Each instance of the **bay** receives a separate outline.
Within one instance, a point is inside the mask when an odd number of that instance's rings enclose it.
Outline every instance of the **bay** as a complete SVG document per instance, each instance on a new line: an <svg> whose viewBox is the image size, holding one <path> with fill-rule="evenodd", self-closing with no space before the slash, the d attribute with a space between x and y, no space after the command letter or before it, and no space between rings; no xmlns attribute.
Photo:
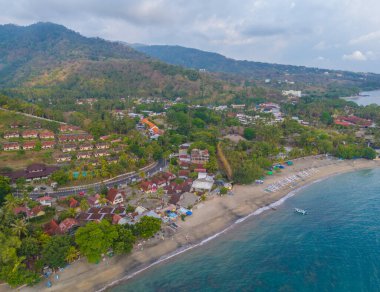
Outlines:
<svg viewBox="0 0 380 292"><path fill-rule="evenodd" d="M248 219L230 231L202 246L181 255L170 261L158 265L111 289L115 291L380 291L380 168L339 175L312 185L302 190L295 196L289 199L275 211L269 211L259 216ZM304 216L294 213L294 207L306 209L309 214Z"/></svg>

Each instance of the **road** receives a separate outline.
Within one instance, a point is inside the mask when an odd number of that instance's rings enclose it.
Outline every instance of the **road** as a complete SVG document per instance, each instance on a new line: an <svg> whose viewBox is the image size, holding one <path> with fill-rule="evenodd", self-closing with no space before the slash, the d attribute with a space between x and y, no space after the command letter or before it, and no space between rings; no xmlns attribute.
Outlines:
<svg viewBox="0 0 380 292"><path fill-rule="evenodd" d="M75 187L58 190L51 192L33 192L29 194L30 198L36 199L42 195L48 195L52 197L57 198L79 193L80 192L86 192L91 189L92 190L99 191L103 186L110 187L123 185L127 185L137 181L142 180L139 174L142 170L146 173L146 177L150 177L166 168L167 164L166 160L161 160L156 163L150 167L144 168L137 172L130 173L123 175L121 175L113 179L107 180L106 182L102 182L96 183L89 185Z"/></svg>
<svg viewBox="0 0 380 292"><path fill-rule="evenodd" d="M7 109L3 108L0 107L0 110L6 111L12 113L14 113L26 116L26 117L30 117L36 119L52 122L58 123L61 124L67 124L67 123L50 119L42 117L36 116L34 115L21 112Z"/></svg>

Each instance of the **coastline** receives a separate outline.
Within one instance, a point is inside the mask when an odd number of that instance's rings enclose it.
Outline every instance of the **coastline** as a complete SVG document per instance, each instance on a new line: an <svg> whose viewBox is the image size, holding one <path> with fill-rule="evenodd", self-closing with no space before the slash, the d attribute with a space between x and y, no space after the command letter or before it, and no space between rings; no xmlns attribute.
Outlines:
<svg viewBox="0 0 380 292"><path fill-rule="evenodd" d="M53 284L52 288L46 288L43 282L33 287L23 287L21 291L41 291L45 290L56 291L63 291L74 289L81 291L103 291L123 282L159 263L169 260L182 253L202 245L233 228L238 224L253 216L258 215L266 211L274 210L286 200L311 184L316 183L335 175L365 169L380 167L380 161L357 160L353 161L345 161L324 159L313 157L308 157L295 160L295 165L287 167L280 173L266 179L264 185L238 185L233 188L234 196L214 197L196 206L193 210L194 214L184 222L178 222L180 228L172 238L151 240L144 243L143 249L136 247L130 255L116 257L105 261L97 265L91 265L82 260L70 266L63 272L59 273L61 278L57 281L52 279ZM308 168L319 170L312 175L299 181L292 187L287 187L275 192L269 193L264 191L266 186Z"/></svg>

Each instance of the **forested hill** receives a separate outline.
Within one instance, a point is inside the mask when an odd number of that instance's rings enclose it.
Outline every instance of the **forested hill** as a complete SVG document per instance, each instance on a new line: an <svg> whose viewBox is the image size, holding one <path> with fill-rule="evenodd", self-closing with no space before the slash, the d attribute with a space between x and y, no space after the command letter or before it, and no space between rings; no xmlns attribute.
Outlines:
<svg viewBox="0 0 380 292"><path fill-rule="evenodd" d="M28 26L0 25L0 90L9 95L28 98L67 97L71 98L82 97L101 97L110 98L131 95L163 95L168 97L177 96L199 96L204 93L206 83L202 83L198 72L177 66L170 65L154 60L126 45L116 42L111 42L98 38L87 38L63 26L50 23L39 23Z"/></svg>
<svg viewBox="0 0 380 292"><path fill-rule="evenodd" d="M344 84L348 84L359 87L363 89L380 88L380 74L357 73L345 71L331 70L288 65L274 64L250 61L245 61L235 60L216 53L178 46L156 45L152 45L148 46L139 44L140 45L131 45L137 50L150 56L171 64L197 69L206 69L206 71L233 74L262 81L268 79L284 81L285 80L298 82L315 85L325 85L333 83Z"/></svg>

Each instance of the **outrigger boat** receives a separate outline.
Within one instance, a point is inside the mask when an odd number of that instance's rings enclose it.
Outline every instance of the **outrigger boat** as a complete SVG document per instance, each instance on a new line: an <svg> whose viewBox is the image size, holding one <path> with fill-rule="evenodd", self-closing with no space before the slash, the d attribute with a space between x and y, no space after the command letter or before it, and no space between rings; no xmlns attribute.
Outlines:
<svg viewBox="0 0 380 292"><path fill-rule="evenodd" d="M307 213L307 211L302 209L296 208L294 208L294 211L299 214L306 215Z"/></svg>

